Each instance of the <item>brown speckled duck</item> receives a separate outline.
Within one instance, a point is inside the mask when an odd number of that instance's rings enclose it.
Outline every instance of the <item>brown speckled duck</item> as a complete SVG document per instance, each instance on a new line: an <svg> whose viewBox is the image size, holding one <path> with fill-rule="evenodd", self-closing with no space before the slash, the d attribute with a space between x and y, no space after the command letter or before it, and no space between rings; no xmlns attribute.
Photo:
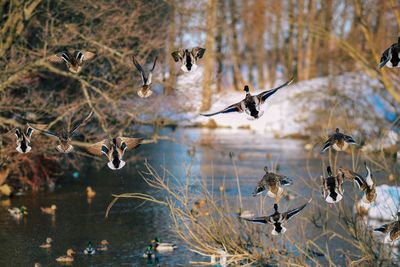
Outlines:
<svg viewBox="0 0 400 267"><path fill-rule="evenodd" d="M375 228L374 231L380 232L386 234L385 240L384 241L388 243L390 243L396 241L400 238L400 212L398 212L396 221L386 224L385 224L378 228Z"/></svg>
<svg viewBox="0 0 400 267"><path fill-rule="evenodd" d="M344 134L340 132L339 128L336 128L335 133L331 134L328 139L324 144L323 148L321 152L322 153L324 152L331 147L337 151L345 151L350 144L353 145L357 145L357 144L353 138L353 137Z"/></svg>
<svg viewBox="0 0 400 267"><path fill-rule="evenodd" d="M330 165L329 167L328 165L327 170L328 177L324 178L321 175L322 193L327 203L333 204L339 202L343 197L343 174L341 173L335 176L333 174Z"/></svg>
<svg viewBox="0 0 400 267"><path fill-rule="evenodd" d="M53 63L65 63L69 71L73 73L79 73L82 69L84 62L90 61L96 57L96 54L92 52L77 50L73 52L65 51L49 56L48 60Z"/></svg>
<svg viewBox="0 0 400 267"><path fill-rule="evenodd" d="M257 186L252 194L253 196L254 197L266 191L268 196L276 199L276 202L279 202L284 193L282 186L287 186L292 184L292 182L288 177L271 172L269 172L268 167L264 167L265 174L261 180L259 181Z"/></svg>
<svg viewBox="0 0 400 267"><path fill-rule="evenodd" d="M146 98L152 95L153 91L151 90L152 78L152 73L156 65L157 60L157 56L155 59L152 67L150 70L148 75L147 76L142 67L133 55L132 58L133 63L138 71L140 72L142 79L142 85L141 89L138 90L138 96L142 98Z"/></svg>

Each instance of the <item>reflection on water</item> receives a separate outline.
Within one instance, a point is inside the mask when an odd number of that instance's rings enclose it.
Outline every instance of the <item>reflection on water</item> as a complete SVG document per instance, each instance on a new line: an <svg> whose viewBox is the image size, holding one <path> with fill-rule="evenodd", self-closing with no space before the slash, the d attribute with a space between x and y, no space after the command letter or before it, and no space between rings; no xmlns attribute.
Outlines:
<svg viewBox="0 0 400 267"><path fill-rule="evenodd" d="M264 173L263 166L279 161L280 173L293 177L294 183L289 189L295 194L304 195L306 199L310 193L300 178L307 179L305 153L300 141L266 139L261 135L245 131L218 130L186 129L174 131L164 130L163 134L171 135L184 144L179 144L168 141L161 141L157 144L143 145L137 151L141 158L134 162L129 162L125 168L120 171L112 171L105 166L100 169L88 166L80 175L73 175L73 170L63 178L53 192L43 192L16 197L10 201L2 200L0 210L0 242L2 246L0 250L0 266L31 266L38 261L44 266L58 266L54 259L64 254L68 248L73 248L76 252L74 266L145 266L148 262L141 257L150 240L159 235L162 240L176 243L180 247L175 253L160 255L161 266L187 266L190 260L206 260L188 251L174 235L167 209L153 204L140 205L138 201L121 200L114 206L108 219L104 218L106 207L112 199L111 194L131 192L149 193L150 189L137 172L143 168L143 159L147 158L154 167L167 166L170 171L179 177L184 177L183 166L193 165L191 181L193 191L203 178L207 177L207 184L217 195L222 185L226 193L235 196L237 191L231 159L228 155L233 152L237 161L242 193L246 209L254 209L254 205L258 206L259 201L255 201L251 195L255 185ZM109 250L98 255L86 256L81 253L89 241L98 245L103 238L110 242ZM21 221L16 221L8 214L7 209L10 205L15 206L25 205L28 209L29 215ZM53 204L57 206L56 216L42 214L40 207L47 207ZM320 162L311 162L309 172L314 175L320 174ZM49 236L53 239L52 248L47 250L38 248ZM95 195L88 197L87 186L92 186ZM272 205L272 200L267 200L266 209L270 212ZM205 144L211 142L210 145L193 148L196 144Z"/></svg>

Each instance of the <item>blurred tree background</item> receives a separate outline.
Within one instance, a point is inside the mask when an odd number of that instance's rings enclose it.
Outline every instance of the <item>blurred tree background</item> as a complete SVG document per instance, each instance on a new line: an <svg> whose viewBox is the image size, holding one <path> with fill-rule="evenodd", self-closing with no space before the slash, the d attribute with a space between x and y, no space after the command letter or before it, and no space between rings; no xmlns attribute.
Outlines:
<svg viewBox="0 0 400 267"><path fill-rule="evenodd" d="M163 125L171 123L170 110L179 113L209 110L213 102L213 94L240 91L246 83L259 90L272 87L280 76L285 79L294 74L298 81L322 77L333 77L350 72L362 72L377 81L376 92L392 109L394 118L398 118L400 98L399 76L396 69L377 69L382 51L396 41L400 31L400 0L358 0L286 0L282 1L266 0L237 1L233 0L209 0L191 1L181 0L127 1L89 0L76 1L52 0L0 0L0 127L3 133L22 124L27 120L47 124L52 127L64 121L69 121L88 113L89 107L94 110L96 118L89 124L93 126L78 138L81 142L92 141L122 132L129 132L129 126L134 124ZM180 76L177 65L169 54L179 48L190 48L196 46L207 48L203 63L201 105L197 107L182 105L180 101L182 97L177 88L177 81ZM0 149L2 161L10 161L11 166L19 160L41 162L44 167L18 167L21 176L34 186L38 184L31 179L38 179L39 173L47 173L50 165L46 163L59 161L45 138L39 138L32 156L9 157L9 151L14 150L15 144L2 137ZM81 49L95 52L98 58L87 64L79 75L69 73L64 66L57 66L46 61L48 56L66 49ZM141 78L129 63L132 55L137 56L140 62L149 64L158 56L158 61L153 82L160 91L152 100L141 101L136 94ZM315 110L314 119L308 121L307 128L315 131L332 105L328 96L339 96L344 92L328 83L323 95L318 95L321 105ZM299 104L309 100L311 95L298 95ZM354 109L354 102L350 102L346 110ZM396 119L389 119L390 124Z"/></svg>

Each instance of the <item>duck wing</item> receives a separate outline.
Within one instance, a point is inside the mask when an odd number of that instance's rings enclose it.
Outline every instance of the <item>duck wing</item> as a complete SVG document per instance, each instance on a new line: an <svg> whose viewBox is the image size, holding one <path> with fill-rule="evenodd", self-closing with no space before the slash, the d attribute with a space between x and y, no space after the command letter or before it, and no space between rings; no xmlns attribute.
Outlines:
<svg viewBox="0 0 400 267"><path fill-rule="evenodd" d="M61 53L54 54L48 57L48 60L53 63L63 63L61 62L70 63L71 61L71 60L70 56L68 52L59 52Z"/></svg>
<svg viewBox="0 0 400 267"><path fill-rule="evenodd" d="M157 56L154 61L153 66L150 71L148 77L146 84L146 85L150 85L152 83L152 79L153 71L156 65L157 60Z"/></svg>
<svg viewBox="0 0 400 267"><path fill-rule="evenodd" d="M380 68L384 67L391 58L391 54L392 46L388 48L383 52L383 53L380 60L379 68Z"/></svg>
<svg viewBox="0 0 400 267"><path fill-rule="evenodd" d="M311 198L308 202L297 208L291 210L284 213L282 213L282 217L286 220L289 220L296 215L308 205L308 203L310 203L312 199Z"/></svg>
<svg viewBox="0 0 400 267"><path fill-rule="evenodd" d="M117 140L117 146L123 150L121 151L125 151L125 149L131 150L136 148L142 143L143 139L144 138L134 138L122 137L118 137Z"/></svg>
<svg viewBox="0 0 400 267"><path fill-rule="evenodd" d="M291 84L294 80L293 76L290 80L281 85L277 87L263 92L255 96L259 99L259 100L261 104L265 102L265 100L276 92L280 89Z"/></svg>
<svg viewBox="0 0 400 267"><path fill-rule="evenodd" d="M81 62L91 61L90 60L94 59L97 55L95 53L87 51L79 51L77 52L82 54L81 60L80 58Z"/></svg>
<svg viewBox="0 0 400 267"><path fill-rule="evenodd" d="M352 144L357 145L356 141L353 139L354 138L348 135L343 135L343 137L345 141L346 142L350 144Z"/></svg>
<svg viewBox="0 0 400 267"><path fill-rule="evenodd" d="M214 113L210 113L206 114L202 113L199 115L206 116L212 116L216 115L220 113L224 113L239 112L239 113L243 112L241 105L241 102L233 104L222 110Z"/></svg>
<svg viewBox="0 0 400 267"><path fill-rule="evenodd" d="M191 52L193 56L194 56L196 60L199 59L201 59L203 56L206 50L205 48L198 47L194 47L196 48L193 48Z"/></svg>
<svg viewBox="0 0 400 267"><path fill-rule="evenodd" d="M272 222L270 222L270 217L272 216L262 216L262 217L246 218L242 218L245 219L247 221L249 221L253 223L262 224L264 225Z"/></svg>
<svg viewBox="0 0 400 267"><path fill-rule="evenodd" d="M184 54L183 50L181 49L178 50L171 53L171 54L175 62L178 62L183 60Z"/></svg>
<svg viewBox="0 0 400 267"><path fill-rule="evenodd" d="M69 133L70 136L74 136L79 128L82 126L84 126L92 117L94 112L92 111L94 110L92 110L87 117L83 120L79 122L75 123L73 127Z"/></svg>
<svg viewBox="0 0 400 267"><path fill-rule="evenodd" d="M98 156L102 156L100 155L105 154L108 152L108 148L106 142L108 140L104 139L96 143L89 145L86 149L89 153ZM107 149L103 149L103 145L105 148Z"/></svg>
<svg viewBox="0 0 400 267"><path fill-rule="evenodd" d="M321 153L323 153L333 145L333 139L334 139L332 136L328 138L328 139L324 144L323 149L322 147Z"/></svg>
<svg viewBox="0 0 400 267"><path fill-rule="evenodd" d="M387 233L392 230L392 229L396 222L391 222L393 223L383 224L383 225L379 227L374 229L374 231L378 232Z"/></svg>
<svg viewBox="0 0 400 267"><path fill-rule="evenodd" d="M148 80L144 71L142 67L133 55L132 57L132 61L137 70L140 72L142 79L143 86L144 85L146 85Z"/></svg>
<svg viewBox="0 0 400 267"><path fill-rule="evenodd" d="M55 132L41 129L34 126L28 123L28 127L32 128L37 131L42 133L43 134L47 135L47 136L59 138L59 134Z"/></svg>

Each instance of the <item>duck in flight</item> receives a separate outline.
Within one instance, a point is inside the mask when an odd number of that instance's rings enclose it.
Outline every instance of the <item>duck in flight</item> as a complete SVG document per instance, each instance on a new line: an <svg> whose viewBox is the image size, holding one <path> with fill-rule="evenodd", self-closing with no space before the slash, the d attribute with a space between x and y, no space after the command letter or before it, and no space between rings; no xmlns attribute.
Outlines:
<svg viewBox="0 0 400 267"><path fill-rule="evenodd" d="M323 153L331 147L333 148L337 151L345 151L348 147L350 145L357 145L357 144L353 137L348 135L346 135L340 132L339 128L336 128L335 132L329 136L328 140L325 142L322 150L321 153Z"/></svg>
<svg viewBox="0 0 400 267"><path fill-rule="evenodd" d="M277 235L284 234L287 230L284 226L285 222L286 223L292 218L296 215L307 206L307 204L311 202L312 198L308 202L297 208L281 213L278 210L278 204L274 203L274 212L272 215L252 218L243 218L246 220L254 223L265 224L269 224L273 225L273 229L271 233L273 235Z"/></svg>
<svg viewBox="0 0 400 267"><path fill-rule="evenodd" d="M187 49L184 50L182 49L172 52L172 56L175 62L181 62L182 66L181 67L182 71L186 72L190 72L196 70L197 68L197 60L202 58L203 57L206 50L205 48L197 47L195 47L190 51Z"/></svg>
<svg viewBox="0 0 400 267"><path fill-rule="evenodd" d="M131 150L136 148L142 143L143 139L141 138L115 137L117 138L105 139L101 141L91 145L85 149L90 153L98 156L105 155L109 161L107 165L110 169L115 170L120 169L125 166L126 162L122 160L124 154L126 150Z"/></svg>
<svg viewBox="0 0 400 267"><path fill-rule="evenodd" d="M92 110L87 117L83 120L76 123L74 125L71 130L67 130L69 129L67 127L63 127L60 131L56 132L51 131L47 131L40 129L34 127L34 126L30 125L32 128L48 136L57 138L59 141L59 145L56 146L56 148L59 152L64 153L68 153L72 151L73 150L73 146L71 144L72 138L76 135L79 128L83 126L92 118L93 112Z"/></svg>
<svg viewBox="0 0 400 267"><path fill-rule="evenodd" d="M65 63L69 71L73 73L79 73L82 69L84 62L90 61L96 57L96 54L92 52L86 51L77 50L73 52L65 51L52 55L48 58L49 61L53 63Z"/></svg>
<svg viewBox="0 0 400 267"><path fill-rule="evenodd" d="M392 44L392 45L383 52L382 56L380 61L379 68L381 68L385 66L391 68L399 68L400 66L400 37L399 35L397 43Z"/></svg>
<svg viewBox="0 0 400 267"><path fill-rule="evenodd" d="M397 212L397 220L394 221L390 223L386 224L374 229L374 231L379 232L386 234L386 236L384 240L386 243L390 243L394 242L399 239L400 239L400 212Z"/></svg>
<svg viewBox="0 0 400 267"><path fill-rule="evenodd" d="M152 67L150 70L148 75L147 76L142 67L133 55L132 58L133 63L138 71L140 72L142 79L142 85L141 89L139 89L137 93L138 93L139 97L144 98L146 98L152 95L153 91L151 89L152 77L152 73L155 67L157 60L157 56L155 59Z"/></svg>
<svg viewBox="0 0 400 267"><path fill-rule="evenodd" d="M338 175L334 176L332 172L332 168L328 165L327 170L328 177L324 178L321 176L322 191L322 195L323 195L327 203L333 204L339 202L343 197L343 173L339 171Z"/></svg>
<svg viewBox="0 0 400 267"><path fill-rule="evenodd" d="M290 80L279 86L270 90L265 91L257 95L251 95L249 88L246 84L244 90L246 94L245 98L241 101L237 103L233 104L222 110L214 113L202 114L200 115L207 116L213 116L222 113L240 112L238 113L246 112L246 114L250 115L250 119L257 119L262 116L264 112L260 110L260 107L266 100L268 98L282 88L289 85L293 82L294 78L291 78Z"/></svg>

